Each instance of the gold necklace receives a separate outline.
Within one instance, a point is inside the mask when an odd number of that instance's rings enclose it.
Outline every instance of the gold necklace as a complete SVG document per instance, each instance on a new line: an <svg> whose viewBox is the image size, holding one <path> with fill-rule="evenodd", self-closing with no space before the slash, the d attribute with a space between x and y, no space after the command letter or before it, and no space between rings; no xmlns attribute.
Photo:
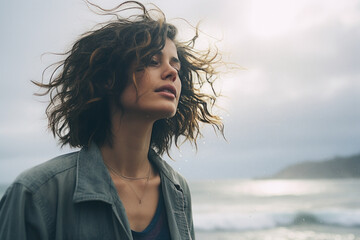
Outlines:
<svg viewBox="0 0 360 240"><path fill-rule="evenodd" d="M138 199L139 200L139 204L142 204L142 200L146 192L150 176L150 170L151 168L149 164L149 168L148 173L146 177L134 178L136 177L130 177L124 176L119 173L114 169L105 163L106 166L117 176L124 180L125 180L126 183L134 193ZM130 181L131 180L144 180L145 178L146 180L142 195L140 197L137 193L133 187L131 186Z"/></svg>
<svg viewBox="0 0 360 240"><path fill-rule="evenodd" d="M129 180L133 180L131 181L138 180L143 180L149 178L150 170L150 163L149 166L148 172L147 176L143 177L131 177L123 175L115 170L115 169L111 167L111 166L104 162L107 167L114 173L118 176L124 179Z"/></svg>

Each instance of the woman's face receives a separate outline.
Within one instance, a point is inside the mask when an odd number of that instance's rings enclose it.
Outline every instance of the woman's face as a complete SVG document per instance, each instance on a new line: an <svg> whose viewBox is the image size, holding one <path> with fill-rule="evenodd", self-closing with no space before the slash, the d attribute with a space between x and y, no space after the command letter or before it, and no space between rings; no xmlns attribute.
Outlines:
<svg viewBox="0 0 360 240"><path fill-rule="evenodd" d="M120 101L125 114L136 114L140 117L150 118L154 120L171 117L175 115L181 91L181 82L178 73L180 69L180 62L178 58L176 46L173 41L167 38L164 48L157 54L153 56L149 66L140 71L136 72L135 71L136 87L130 79L131 84L126 87L121 96Z"/></svg>

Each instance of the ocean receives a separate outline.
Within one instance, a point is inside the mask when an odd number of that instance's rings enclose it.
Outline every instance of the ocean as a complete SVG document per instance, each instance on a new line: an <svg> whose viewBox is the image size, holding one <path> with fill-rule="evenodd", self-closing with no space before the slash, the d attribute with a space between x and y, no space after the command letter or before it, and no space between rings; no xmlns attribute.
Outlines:
<svg viewBox="0 0 360 240"><path fill-rule="evenodd" d="M244 240L360 240L360 179L348 179L344 180L223 180L196 182L190 184L193 201L193 216L198 240L235 240L239 239Z"/></svg>
<svg viewBox="0 0 360 240"><path fill-rule="evenodd" d="M341 180L225 180L197 181L189 182L192 193L193 215L197 240L360 240L360 179L343 179ZM6 188L4 184L0 186L0 196L2 196Z"/></svg>

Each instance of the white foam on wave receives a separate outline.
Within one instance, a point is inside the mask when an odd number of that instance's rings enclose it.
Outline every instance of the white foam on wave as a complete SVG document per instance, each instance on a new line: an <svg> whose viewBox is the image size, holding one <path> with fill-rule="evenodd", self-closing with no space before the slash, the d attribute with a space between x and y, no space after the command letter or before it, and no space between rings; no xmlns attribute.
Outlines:
<svg viewBox="0 0 360 240"><path fill-rule="evenodd" d="M345 210L341 209L331 209L333 210L322 211L318 211L314 213L315 215L319 220L321 222L325 224L333 225L337 225L347 227L353 227L360 226L360 209L349 209Z"/></svg>
<svg viewBox="0 0 360 240"><path fill-rule="evenodd" d="M221 230L226 231L236 231L255 230L266 229L284 226L307 224L332 225L344 227L356 227L360 226L360 210L348 209L330 209L326 210L309 212L284 212L262 213L257 212L255 213L219 212L209 213L210 212L194 214L194 224L196 229L203 231L217 231Z"/></svg>
<svg viewBox="0 0 360 240"><path fill-rule="evenodd" d="M207 231L220 230L240 230L238 231L245 230L254 229L271 228L276 226L276 224L271 217L263 214L252 214L246 215L248 214L226 213L206 213L204 214L194 215L194 220L195 228L201 230Z"/></svg>

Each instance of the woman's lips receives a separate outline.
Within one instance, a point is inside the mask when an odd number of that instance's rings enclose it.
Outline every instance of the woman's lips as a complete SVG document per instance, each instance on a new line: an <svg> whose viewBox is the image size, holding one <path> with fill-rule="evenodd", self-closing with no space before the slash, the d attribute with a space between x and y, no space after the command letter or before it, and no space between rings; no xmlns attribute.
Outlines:
<svg viewBox="0 0 360 240"><path fill-rule="evenodd" d="M176 90L174 86L168 84L168 85L161 86L161 87L155 90L155 92L158 92L165 96L169 96L174 97L178 96L176 94Z"/></svg>

